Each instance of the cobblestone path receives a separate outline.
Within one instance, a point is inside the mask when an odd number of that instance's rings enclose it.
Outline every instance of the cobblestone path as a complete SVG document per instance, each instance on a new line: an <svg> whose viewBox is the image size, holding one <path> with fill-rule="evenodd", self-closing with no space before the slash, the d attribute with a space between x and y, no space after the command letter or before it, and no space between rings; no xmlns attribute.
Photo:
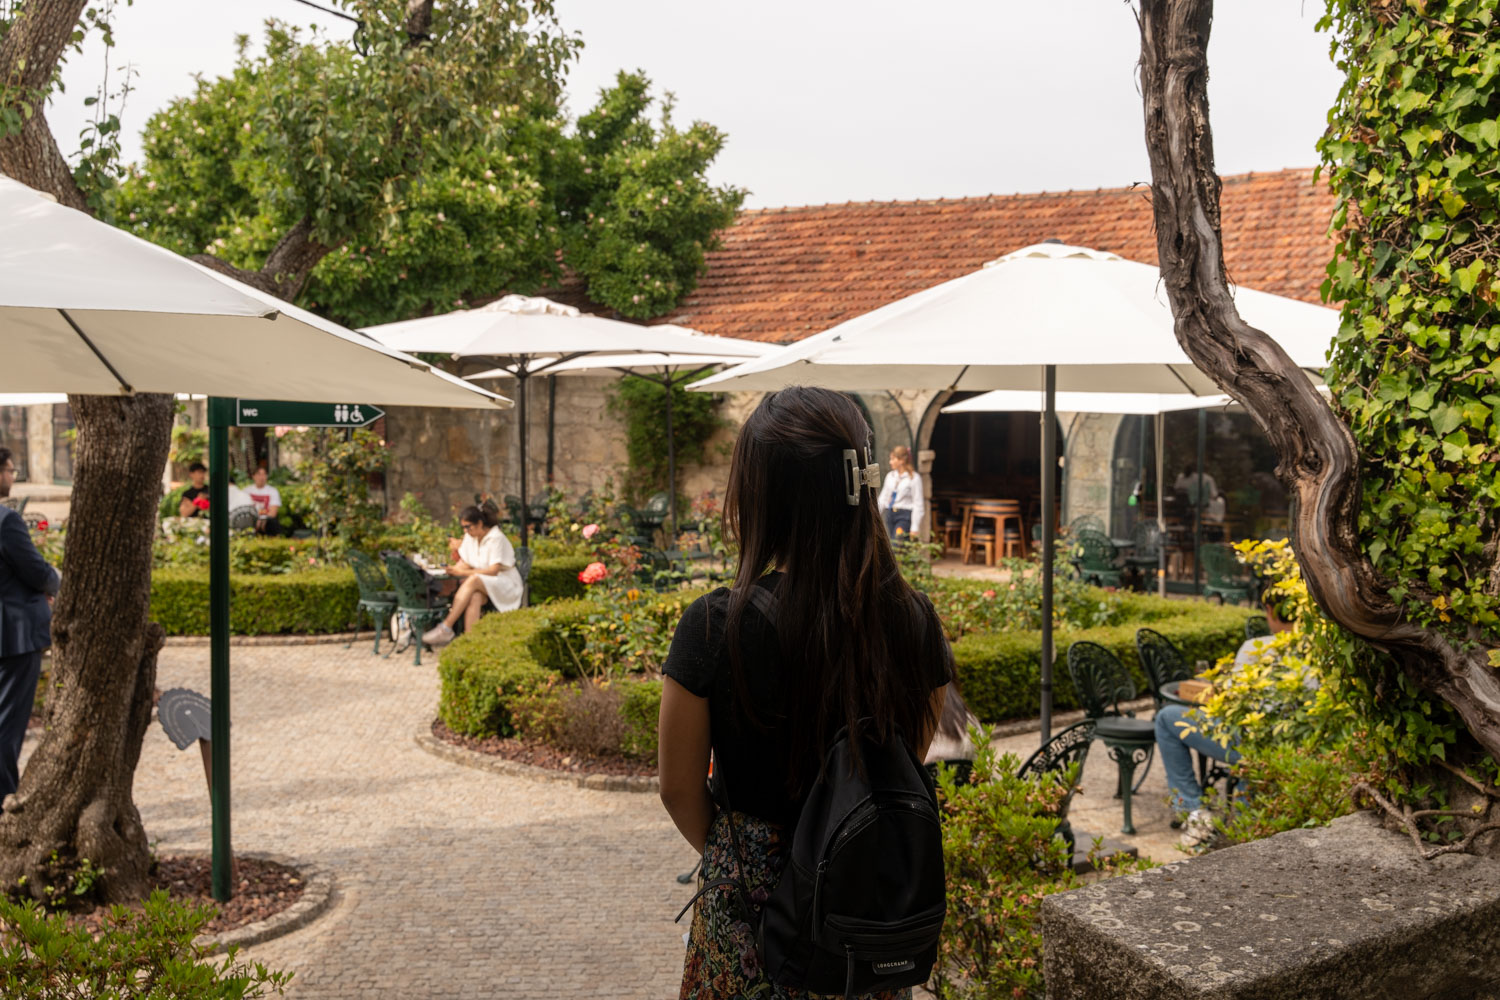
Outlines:
<svg viewBox="0 0 1500 1000"><path fill-rule="evenodd" d="M682 930L671 919L693 891L673 879L695 861L653 794L598 792L495 775L447 763L418 749L412 735L436 705L438 685L430 659L417 669L406 656L381 659L363 643L348 651L339 645L234 648L233 655L234 843L241 850L273 851L317 862L334 872L340 897L332 910L305 929L241 952L243 958L296 973L290 996L301 998L660 998L675 996L682 966ZM134 791L148 831L162 852L209 849L209 810L201 761L196 751L178 752L155 722L146 738ZM208 691L208 649L169 647L159 659L160 686Z"/></svg>

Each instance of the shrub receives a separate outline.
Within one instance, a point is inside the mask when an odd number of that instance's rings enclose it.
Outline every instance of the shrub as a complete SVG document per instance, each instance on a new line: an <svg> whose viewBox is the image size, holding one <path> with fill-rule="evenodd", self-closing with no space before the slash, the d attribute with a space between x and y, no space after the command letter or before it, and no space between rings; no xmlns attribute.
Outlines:
<svg viewBox="0 0 1500 1000"><path fill-rule="evenodd" d="M1019 759L1011 754L1000 755L991 747L989 731L982 729L975 734L974 780L960 786L947 766L939 768L939 797L944 819L942 830L948 908L930 988L943 1000L984 1000L1042 995L1042 939L1039 910L1044 896L1082 886L1083 880L1073 872L1067 844L1056 834L1060 811L1076 769L1066 777L1051 773L1018 778ZM1111 866L1092 859L1112 875L1151 866L1130 859Z"/></svg>
<svg viewBox="0 0 1500 1000"><path fill-rule="evenodd" d="M558 674L539 663L533 652L537 632L553 606L542 606L482 617L476 625L441 651L438 667L440 688L439 717L454 732L468 736L514 735L515 730L510 707L513 700L557 678Z"/></svg>
<svg viewBox="0 0 1500 1000"><path fill-rule="evenodd" d="M1224 817L1216 821L1224 846L1265 838L1284 831L1324 825L1355 810L1349 791L1358 768L1351 760L1343 744L1328 748L1289 744L1281 746L1263 746L1251 757L1242 758L1233 768L1238 782L1234 808L1224 811Z"/></svg>
<svg viewBox="0 0 1500 1000"><path fill-rule="evenodd" d="M158 518L174 517L178 515L183 496L192 483L185 483L165 494L159 505Z"/></svg>
<svg viewBox="0 0 1500 1000"><path fill-rule="evenodd" d="M523 738L548 744L566 752L597 756L620 754L627 727L621 713L623 694L619 688L606 682L586 680L579 683L552 683L528 693L522 693L513 702L512 713L518 735Z"/></svg>
<svg viewBox="0 0 1500 1000"><path fill-rule="evenodd" d="M1190 662L1215 659L1234 650L1243 639L1243 622L1250 613L1247 609L1190 601L1167 601L1154 597L1134 596L1121 600L1121 624L1088 629L1068 629L1055 631L1054 708L1062 711L1080 705L1067 673L1066 652L1070 642L1086 640L1103 645L1120 658L1130 671L1140 692L1148 690L1136 653L1133 638L1138 627L1150 626L1174 642ZM1040 630L970 634L953 644L959 683L968 704L980 719L989 722L1036 715L1040 706Z"/></svg>
<svg viewBox="0 0 1500 1000"><path fill-rule="evenodd" d="M351 629L358 600L358 589L352 571L346 568L326 568L291 574L257 575L231 575L230 631L243 635L334 633ZM159 569L153 572L151 586L151 618L160 623L169 635L204 635L209 633L209 579L206 571L190 569Z"/></svg>
<svg viewBox="0 0 1500 1000"><path fill-rule="evenodd" d="M1041 629L1041 569L1035 560L1004 559L998 564L1011 573L1009 582L924 577L910 570L907 577L929 595L951 640L973 633ZM1123 621L1124 595L1088 585L1069 575L1059 574L1054 579L1053 627L1092 628ZM900 547L908 554L923 547L909 543Z"/></svg>
<svg viewBox="0 0 1500 1000"><path fill-rule="evenodd" d="M626 725L620 751L626 756L644 760L655 760L658 755L658 724L662 693L662 681L658 679L625 679L617 683L624 694L619 711Z"/></svg>
<svg viewBox="0 0 1500 1000"><path fill-rule="evenodd" d="M206 948L194 944L194 939L214 911L173 902L159 889L138 909L114 906L96 937L82 926L69 927L64 916L47 914L33 901L15 903L0 896L0 994L11 1000L49 1000L66 997L157 998L255 998L283 994L292 975L235 963L237 949L231 948L223 959L211 958Z"/></svg>
<svg viewBox="0 0 1500 1000"><path fill-rule="evenodd" d="M587 556L562 555L544 558L539 557L534 560L528 582L532 603L579 598L584 596L585 588L578 578L579 573L592 559Z"/></svg>

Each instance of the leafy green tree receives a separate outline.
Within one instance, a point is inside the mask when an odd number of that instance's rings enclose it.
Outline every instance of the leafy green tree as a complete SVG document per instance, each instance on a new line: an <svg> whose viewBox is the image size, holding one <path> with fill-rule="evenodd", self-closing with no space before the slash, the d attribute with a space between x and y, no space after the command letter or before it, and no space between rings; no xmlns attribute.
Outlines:
<svg viewBox="0 0 1500 1000"><path fill-rule="evenodd" d="M1212 0L1142 0L1142 80L1159 254L1179 340L1193 361L1245 404L1277 449L1279 475L1294 500L1293 543L1311 597L1346 636L1326 667L1360 714L1360 734L1391 782L1420 788L1436 775L1464 793L1492 797L1500 742L1500 525L1494 513L1499 455L1500 283L1500 131L1500 34L1494 29L1498 0L1329 0L1321 27L1334 29L1333 54L1346 78L1319 149L1339 206L1332 221L1337 243L1324 295L1342 306L1343 318L1327 374L1335 402L1324 403L1274 342L1239 319L1225 282L1206 83ZM1481 765L1486 781L1447 773L1455 763Z"/></svg>
<svg viewBox="0 0 1500 1000"><path fill-rule="evenodd" d="M590 297L626 316L644 318L668 311L694 286L718 232L732 222L743 192L710 185L703 175L723 145L723 133L703 122L681 132L672 124L669 98L655 123L647 78L625 72L573 129L566 126L555 81L539 67L528 67L530 86L495 92L467 111L435 116L448 123L404 147L406 158L421 161L420 175L403 181L409 171L390 155L392 123L382 116L365 122L352 95L364 89L363 57L346 45L272 24L263 55L251 57L243 37L237 69L153 116L146 129L145 158L109 201L116 222L163 246L243 270L275 253L278 240L301 219L313 219L312 239L327 251L312 268L300 301L343 322L361 326L464 307L475 299L513 291L529 293L560 280L566 266L581 278ZM317 88L334 89L322 126L300 125L293 141L263 124L282 117L283 94ZM316 186L327 192L312 199L285 197ZM366 160L367 171L346 164ZM328 82L348 78L342 89Z"/></svg>

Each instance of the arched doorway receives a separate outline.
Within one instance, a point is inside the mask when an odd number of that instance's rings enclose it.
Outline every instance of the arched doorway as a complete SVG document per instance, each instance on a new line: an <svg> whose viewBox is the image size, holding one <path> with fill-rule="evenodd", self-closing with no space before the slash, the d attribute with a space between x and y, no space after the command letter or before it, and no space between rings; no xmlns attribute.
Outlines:
<svg viewBox="0 0 1500 1000"><path fill-rule="evenodd" d="M940 413L940 408L973 396L977 392L956 392L935 398L921 424L932 427L924 445L934 452L931 474L934 500L955 496L1015 499L1021 501L1030 525L1040 511L1040 488L1041 418L1037 412ZM1060 501L1063 477L1060 465L1055 471L1055 495ZM1057 431L1058 455L1066 452L1060 423Z"/></svg>

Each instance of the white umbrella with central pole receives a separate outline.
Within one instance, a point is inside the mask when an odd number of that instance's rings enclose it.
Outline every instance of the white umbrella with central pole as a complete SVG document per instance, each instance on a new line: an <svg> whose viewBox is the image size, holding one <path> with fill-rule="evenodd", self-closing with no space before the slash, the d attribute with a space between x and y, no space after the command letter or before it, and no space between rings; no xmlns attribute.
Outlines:
<svg viewBox="0 0 1500 1000"><path fill-rule="evenodd" d="M1041 389L1044 406L1041 458L1043 581L1041 692L1042 741L1050 737L1053 646L1052 619L1056 391L1137 392L1210 396L1222 390L1184 354L1173 333L1173 318L1156 267L1129 261L1111 253L1053 242L1026 247L965 275L854 318L769 356L693 383L695 391L770 390L804 383L848 391L907 389L951 390ZM1340 322L1337 311L1249 289L1239 289L1235 302L1245 321L1271 334L1311 378L1322 368Z"/></svg>
<svg viewBox="0 0 1500 1000"><path fill-rule="evenodd" d="M508 295L483 307L368 328L364 331L394 349L414 352L447 354L460 362L465 373L492 368L491 374L515 377L519 431L520 535L523 548L527 543L529 514L527 492L527 381L536 375L552 373L565 363L593 355L712 355L721 358L751 358L760 355L762 345L706 335L668 324L647 326L582 313L576 308L541 297Z"/></svg>
<svg viewBox="0 0 1500 1000"><path fill-rule="evenodd" d="M667 444L669 513L669 536L675 542L677 534L675 440L673 430L673 391L677 386L689 383L697 376L716 367L740 362L744 358L704 353L695 355L657 353L651 354L589 355L555 363L547 368L548 374L594 374L613 371L662 386L665 391L665 428ZM765 343L727 338L711 338L719 343L713 346L729 344L735 349L757 357L777 352L781 347ZM500 378L511 374L503 368L469 376L473 379Z"/></svg>
<svg viewBox="0 0 1500 1000"><path fill-rule="evenodd" d="M227 431L237 409L234 398L244 394L275 400L334 403L365 402L425 406L488 408L510 402L378 343L90 217L9 178L0 176L0 341L6 349L0 369L0 392L41 392L92 395L193 392L210 395L211 509L222 512L211 520L211 694L213 894L220 901L230 898L229 593Z"/></svg>

